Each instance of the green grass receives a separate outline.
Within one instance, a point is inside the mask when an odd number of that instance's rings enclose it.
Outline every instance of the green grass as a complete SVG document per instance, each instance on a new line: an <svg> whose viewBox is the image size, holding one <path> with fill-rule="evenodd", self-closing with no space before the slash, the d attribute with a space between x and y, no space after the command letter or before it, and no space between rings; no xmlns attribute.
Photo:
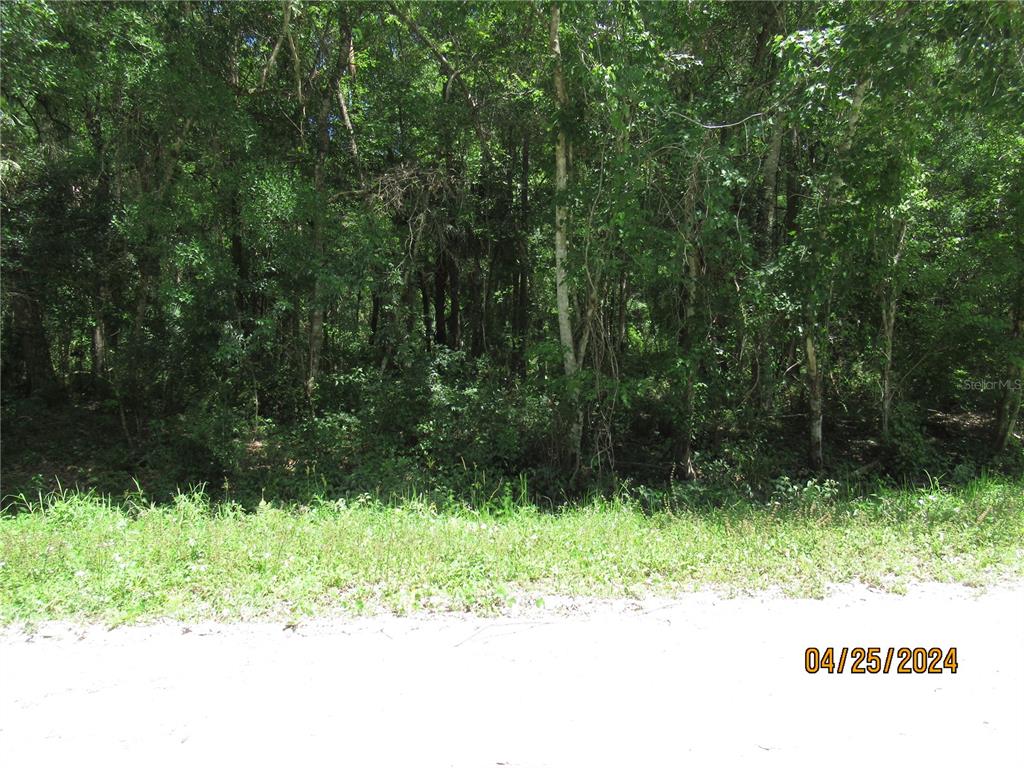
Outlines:
<svg viewBox="0 0 1024 768"><path fill-rule="evenodd" d="M137 499L117 504L89 494L60 494L22 505L21 512L0 518L0 623L62 619L120 622L160 617L237 619L383 610L495 610L518 601L532 604L545 595L634 596L675 593L707 586L743 591L778 586L791 595L818 596L831 584L856 580L897 592L913 581L935 580L980 585L1024 573L1024 484L983 479L961 490L890 490L855 499L837 500L833 488L791 486L769 504L738 502L726 507L689 507L677 500L624 494L547 512L507 498L475 509L452 500L439 504L418 497L388 504L365 497L283 508L263 504L253 511L207 501L201 494L180 495L172 505L154 506Z"/></svg>

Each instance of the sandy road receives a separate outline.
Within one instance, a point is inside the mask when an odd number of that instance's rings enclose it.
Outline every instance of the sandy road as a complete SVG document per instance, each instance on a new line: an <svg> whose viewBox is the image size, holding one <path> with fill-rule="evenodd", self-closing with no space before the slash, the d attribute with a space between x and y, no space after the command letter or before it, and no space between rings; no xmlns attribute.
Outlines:
<svg viewBox="0 0 1024 768"><path fill-rule="evenodd" d="M959 587L924 585L900 597L848 586L822 601L758 597L727 599L701 593L673 601L583 604L577 611L552 610L496 619L456 616L319 621L286 631L281 624L161 625L114 629L46 626L30 638L9 629L0 638L0 760L7 765L297 764L369 766L711 766L715 765L1024 766L1024 583L976 594ZM958 646L960 667L957 675L807 675L802 666L807 646Z"/></svg>

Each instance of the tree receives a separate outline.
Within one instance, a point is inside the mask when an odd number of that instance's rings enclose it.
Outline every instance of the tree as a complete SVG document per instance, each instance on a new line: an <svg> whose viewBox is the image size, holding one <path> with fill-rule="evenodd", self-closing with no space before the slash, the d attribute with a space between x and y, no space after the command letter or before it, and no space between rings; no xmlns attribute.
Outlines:
<svg viewBox="0 0 1024 768"><path fill-rule="evenodd" d="M41 398L55 407L86 406L118 423L132 466L170 448L219 481L295 461L340 487L361 476L489 472L491 477L528 474L552 493L629 476L646 485L712 478L763 492L772 475L839 471L863 459L897 476L985 463L994 452L1007 467L1017 460L1022 353L1022 17L1012 5L842 4L493 4L246 2L85 5L30 1L2 4L2 345L5 420ZM971 450L927 440L953 419L990 430Z"/></svg>

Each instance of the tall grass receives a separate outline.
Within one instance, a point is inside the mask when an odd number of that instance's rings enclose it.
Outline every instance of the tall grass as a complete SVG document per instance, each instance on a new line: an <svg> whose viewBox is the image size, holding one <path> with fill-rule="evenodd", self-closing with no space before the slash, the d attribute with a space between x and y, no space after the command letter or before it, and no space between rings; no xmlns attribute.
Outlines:
<svg viewBox="0 0 1024 768"><path fill-rule="evenodd" d="M321 499L307 505L277 506L264 503L249 511L233 503L212 503L201 491L179 494L172 504L155 506L138 494L118 502L92 494L62 493L18 503L0 522L0 622L62 618L119 622L154 617L235 619L337 612L500 609L518 601L539 601L546 595L636 596L673 593L708 586L731 590L754 590L774 586L796 595L821 595L831 583L855 580L897 592L918 579L984 584L1003 577L1024 575L1024 484L984 479L955 492L938 488L885 490L846 500L826 484L781 485L769 503L698 504L681 494L652 495L627 489L613 497L599 497L550 511L529 504L525 488L467 502L414 495L385 501L366 496L349 499Z"/></svg>

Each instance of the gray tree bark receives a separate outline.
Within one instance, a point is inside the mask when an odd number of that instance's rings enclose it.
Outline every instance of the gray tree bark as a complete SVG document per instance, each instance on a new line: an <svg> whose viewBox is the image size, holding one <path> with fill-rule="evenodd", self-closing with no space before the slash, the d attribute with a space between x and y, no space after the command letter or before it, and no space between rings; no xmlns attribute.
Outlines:
<svg viewBox="0 0 1024 768"><path fill-rule="evenodd" d="M571 149L564 123L563 115L568 107L568 98L562 65L559 34L560 13L558 3L552 3L550 23L550 48L554 61L554 85L557 105L561 114L558 121L555 163L555 259L556 301L560 342L562 347L564 371L567 377L575 376L578 366L571 323L569 291L567 280L567 241L568 229L566 197L568 182L567 158ZM578 467L582 435L582 411L577 402L573 402L574 414L569 436L569 454L574 467Z"/></svg>

